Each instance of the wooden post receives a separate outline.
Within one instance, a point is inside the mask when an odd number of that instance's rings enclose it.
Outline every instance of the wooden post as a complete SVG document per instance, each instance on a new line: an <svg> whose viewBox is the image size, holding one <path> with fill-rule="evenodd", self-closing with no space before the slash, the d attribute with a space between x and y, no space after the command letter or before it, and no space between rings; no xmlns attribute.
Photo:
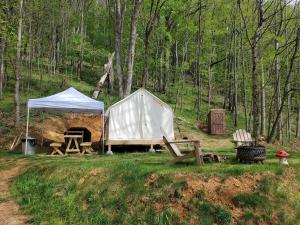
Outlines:
<svg viewBox="0 0 300 225"><path fill-rule="evenodd" d="M106 154L109 155L113 155L113 152L111 150L111 145L108 145L108 150Z"/></svg>
<svg viewBox="0 0 300 225"><path fill-rule="evenodd" d="M155 153L155 149L153 148L153 144L151 144L150 147L149 152L154 153Z"/></svg>
<svg viewBox="0 0 300 225"><path fill-rule="evenodd" d="M195 141L194 143L195 151L195 156L197 165L203 165L203 160L201 146L199 141Z"/></svg>

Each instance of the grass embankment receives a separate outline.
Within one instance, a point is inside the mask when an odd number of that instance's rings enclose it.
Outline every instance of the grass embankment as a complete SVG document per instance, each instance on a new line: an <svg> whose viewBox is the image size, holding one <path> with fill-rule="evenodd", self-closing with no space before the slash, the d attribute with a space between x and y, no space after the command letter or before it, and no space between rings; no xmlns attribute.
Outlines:
<svg viewBox="0 0 300 225"><path fill-rule="evenodd" d="M142 153L122 154L111 156L67 157L60 158L36 157L29 158L31 164L27 171L16 178L14 182L14 187L12 191L19 203L30 216L32 224L131 224L229 224L233 222L240 224L297 224L300 219L299 201L300 169L299 153L293 153L290 161L291 167L283 167L279 166L273 150L268 150L268 159L265 165L258 164L246 165L234 163L233 149L222 149L218 152L228 157L225 163L208 163L199 168L190 162L173 165L168 164L171 157L168 153L158 154Z"/></svg>

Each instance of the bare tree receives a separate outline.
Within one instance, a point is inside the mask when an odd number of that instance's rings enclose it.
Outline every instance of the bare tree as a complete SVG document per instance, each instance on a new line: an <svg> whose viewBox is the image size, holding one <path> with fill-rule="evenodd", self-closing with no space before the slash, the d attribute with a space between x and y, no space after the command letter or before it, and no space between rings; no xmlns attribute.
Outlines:
<svg viewBox="0 0 300 225"><path fill-rule="evenodd" d="M134 0L133 11L131 19L131 25L130 36L128 54L127 73L128 73L126 89L124 95L126 96L130 94L131 92L132 81L133 71L134 60L135 50L136 41L137 31L137 21L140 9L140 7L142 0Z"/></svg>
<svg viewBox="0 0 300 225"><path fill-rule="evenodd" d="M298 103L297 112L297 118L296 133L296 138L299 138L300 136L300 103Z"/></svg>
<svg viewBox="0 0 300 225"><path fill-rule="evenodd" d="M21 69L21 56L22 36L22 31L23 11L23 0L20 0L19 5L19 15L18 34L17 48L16 57L16 64L15 79L16 77L15 86L15 125L18 126L19 126L20 120L20 92L19 94L20 89L20 85Z"/></svg>
<svg viewBox="0 0 300 225"><path fill-rule="evenodd" d="M81 0L80 9L81 13L80 22L80 56L78 68L79 69L78 74L78 80L82 79L83 63L84 45L84 18L85 0Z"/></svg>
<svg viewBox="0 0 300 225"><path fill-rule="evenodd" d="M6 41L4 37L3 37L1 38L0 39L0 99L4 98L3 97L3 91L4 75L4 57L5 53Z"/></svg>
<svg viewBox="0 0 300 225"><path fill-rule="evenodd" d="M268 16L264 16L270 8L274 1L266 2L262 0L255 0L255 4L254 9L255 14L253 14L256 18L255 17L254 31L251 36L250 31L248 21L244 14L243 10L241 6L241 0L237 1L239 9L243 22L245 29L245 33L249 44L251 49L252 73L252 113L253 117L252 124L252 130L254 138L257 140L259 136L259 95L258 63L259 59L258 50L259 43L261 39L265 33L269 28L276 14L276 10L269 15ZM269 4L268 7L265 7L265 11L263 8L264 4Z"/></svg>
<svg viewBox="0 0 300 225"><path fill-rule="evenodd" d="M166 2L168 0L162 0L164 1L158 0L151 0L151 3L149 17L146 23L146 25L144 33L144 68L142 80L142 86L145 87L147 86L147 83L149 75L149 67L148 63L149 59L148 60L149 54L149 49L150 37L154 27L155 23L159 18L159 14L162 8Z"/></svg>
<svg viewBox="0 0 300 225"><path fill-rule="evenodd" d="M264 70L263 63L261 63L261 131L260 131L263 136L266 134L266 100L265 85L265 81Z"/></svg>
<svg viewBox="0 0 300 225"><path fill-rule="evenodd" d="M125 14L126 6L126 1L116 0L115 5L115 10L116 16L115 23L115 46L116 66L116 71L119 83L119 96L123 98L123 90L124 86L123 82L124 78L123 75L122 60L122 56L121 52L122 52L121 48L122 36L123 26L123 22Z"/></svg>
<svg viewBox="0 0 300 225"><path fill-rule="evenodd" d="M277 112L275 120L273 124L269 135L268 136L267 140L269 143L272 139L274 135L277 125L278 122L284 107L285 101L287 100L288 96L291 92L295 91L295 89L289 88L289 85L295 61L297 56L297 52L299 51L300 30L300 28L299 27L296 31L296 35L295 42L294 50L290 60L289 70L288 71L284 86L283 95L281 98L281 104L278 112Z"/></svg>

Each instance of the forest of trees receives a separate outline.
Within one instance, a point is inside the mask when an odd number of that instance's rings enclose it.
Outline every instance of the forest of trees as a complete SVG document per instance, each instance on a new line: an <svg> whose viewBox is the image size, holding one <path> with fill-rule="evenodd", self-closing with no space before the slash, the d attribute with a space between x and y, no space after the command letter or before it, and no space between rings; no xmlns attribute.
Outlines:
<svg viewBox="0 0 300 225"><path fill-rule="evenodd" d="M134 88L141 87L169 95L171 87L176 89L176 93L173 97L178 105L178 97L186 84L193 86L195 103L196 120L199 120L204 102L211 106L218 95L223 97L223 107L233 115L235 127L240 127L242 122L247 130L251 130L255 138L262 136L269 141L295 138L300 136L300 3L296 0L121 0L1 0L0 8L0 99L5 98L5 94L14 93L15 105L15 122L18 127L20 122L20 95L34 88L43 88L45 76L59 76L63 84L72 74L79 80L85 80L95 83L103 73L103 66L107 61L109 56L114 52L113 70L110 74L107 90L108 94L123 97L129 95ZM33 73L38 74L37 85L33 86ZM242 114L243 122L238 118Z"/></svg>

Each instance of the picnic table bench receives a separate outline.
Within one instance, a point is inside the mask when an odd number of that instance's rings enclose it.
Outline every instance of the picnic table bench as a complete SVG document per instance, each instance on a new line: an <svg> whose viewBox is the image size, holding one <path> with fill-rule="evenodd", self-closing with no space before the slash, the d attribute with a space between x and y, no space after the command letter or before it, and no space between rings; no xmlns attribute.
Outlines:
<svg viewBox="0 0 300 225"><path fill-rule="evenodd" d="M66 146L65 154L72 153L76 153L80 154L80 147L79 145L82 141L83 143L83 134L65 134L64 137L67 143L67 148Z"/></svg>

